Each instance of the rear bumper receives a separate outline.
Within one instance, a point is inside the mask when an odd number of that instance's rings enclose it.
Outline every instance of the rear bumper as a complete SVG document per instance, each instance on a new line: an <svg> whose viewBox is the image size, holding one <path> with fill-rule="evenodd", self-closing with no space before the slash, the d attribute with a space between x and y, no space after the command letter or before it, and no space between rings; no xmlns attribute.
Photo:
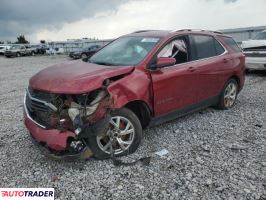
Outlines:
<svg viewBox="0 0 266 200"><path fill-rule="evenodd" d="M266 57L246 57L246 68L249 69L264 70L266 70Z"/></svg>
<svg viewBox="0 0 266 200"><path fill-rule="evenodd" d="M67 142L69 138L74 138L75 136L75 134L74 133L69 131L61 132L59 130L55 129L48 130L41 127L34 122L27 114L24 107L24 122L26 127L29 131L32 137L39 143L43 144L48 147L52 149L57 151L61 151L66 150L67 146Z"/></svg>

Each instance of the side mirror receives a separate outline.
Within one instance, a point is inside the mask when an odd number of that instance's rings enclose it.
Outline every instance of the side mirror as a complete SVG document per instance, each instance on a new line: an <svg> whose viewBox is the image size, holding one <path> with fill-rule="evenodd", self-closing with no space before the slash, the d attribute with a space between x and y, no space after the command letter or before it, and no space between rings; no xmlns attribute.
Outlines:
<svg viewBox="0 0 266 200"><path fill-rule="evenodd" d="M176 59L174 58L165 57L161 57L157 59L156 64L150 67L150 69L155 70L159 68L161 68L174 65L176 63Z"/></svg>

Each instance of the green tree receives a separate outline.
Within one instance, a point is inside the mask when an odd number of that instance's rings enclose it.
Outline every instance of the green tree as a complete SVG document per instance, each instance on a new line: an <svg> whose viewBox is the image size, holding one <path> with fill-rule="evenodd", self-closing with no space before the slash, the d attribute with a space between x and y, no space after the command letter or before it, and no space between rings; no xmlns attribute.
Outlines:
<svg viewBox="0 0 266 200"><path fill-rule="evenodd" d="M15 43L20 44L26 44L30 43L26 40L24 35L19 35L17 38L17 42Z"/></svg>

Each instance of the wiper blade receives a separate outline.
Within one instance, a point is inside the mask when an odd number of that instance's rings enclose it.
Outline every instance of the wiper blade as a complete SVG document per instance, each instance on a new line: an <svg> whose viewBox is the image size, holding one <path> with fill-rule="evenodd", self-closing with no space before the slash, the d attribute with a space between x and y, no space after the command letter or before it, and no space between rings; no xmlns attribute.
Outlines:
<svg viewBox="0 0 266 200"><path fill-rule="evenodd" d="M114 64L105 62L94 62L90 61L90 63L92 63L102 65L110 66L114 66Z"/></svg>

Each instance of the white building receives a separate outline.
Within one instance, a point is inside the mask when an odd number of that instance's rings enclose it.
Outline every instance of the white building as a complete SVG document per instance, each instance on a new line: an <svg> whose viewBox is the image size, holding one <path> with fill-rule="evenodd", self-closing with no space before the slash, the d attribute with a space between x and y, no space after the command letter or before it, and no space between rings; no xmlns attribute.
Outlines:
<svg viewBox="0 0 266 200"><path fill-rule="evenodd" d="M230 29L218 30L220 31L227 35L228 35L234 38L237 43L241 43L243 41L248 40L254 37L260 32L264 30L266 30L266 26L259 26L255 27L251 27L241 28Z"/></svg>

